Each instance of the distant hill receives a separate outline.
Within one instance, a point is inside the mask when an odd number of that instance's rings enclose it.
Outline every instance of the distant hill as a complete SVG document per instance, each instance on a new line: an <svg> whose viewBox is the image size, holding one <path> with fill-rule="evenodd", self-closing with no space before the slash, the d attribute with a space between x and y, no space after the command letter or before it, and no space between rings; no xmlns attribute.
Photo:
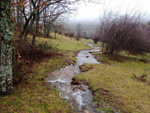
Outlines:
<svg viewBox="0 0 150 113"><path fill-rule="evenodd" d="M100 20L98 19L87 19L73 20L73 19L67 22L67 23L70 28L71 31L75 33L76 33L76 26L77 24L81 24L83 28L83 31L81 32L86 32L88 36L95 34L95 30L98 26L100 24Z"/></svg>

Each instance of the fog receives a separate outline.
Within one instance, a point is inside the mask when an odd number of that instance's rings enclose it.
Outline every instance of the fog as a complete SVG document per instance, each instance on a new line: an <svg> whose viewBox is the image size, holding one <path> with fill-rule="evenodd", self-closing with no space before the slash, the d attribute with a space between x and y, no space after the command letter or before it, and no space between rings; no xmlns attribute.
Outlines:
<svg viewBox="0 0 150 113"><path fill-rule="evenodd" d="M140 14L144 21L149 21L150 19L150 7L149 9L150 4L150 0L100 0L101 2L100 4L88 3L81 3L78 7L78 11L73 15L72 16L67 23L69 26L71 31L76 32L75 28L77 24L81 24L83 27L83 32L85 32L89 35L94 34L96 29L100 23L100 19L106 14L109 12L116 13L120 15L127 14L131 15L135 13L136 11L136 14Z"/></svg>
<svg viewBox="0 0 150 113"><path fill-rule="evenodd" d="M150 7L149 9L150 4L150 0L98 0L102 2L100 4L88 3L84 3L84 2L79 5L78 4L78 9L77 13L75 13L71 19L72 20L76 20L91 19L89 20L93 19L97 19L101 17L103 17L104 13L109 12L116 13L116 12L120 14L120 15L128 13L129 14L136 13L134 12L142 14L143 17L145 18L149 18L150 16Z"/></svg>

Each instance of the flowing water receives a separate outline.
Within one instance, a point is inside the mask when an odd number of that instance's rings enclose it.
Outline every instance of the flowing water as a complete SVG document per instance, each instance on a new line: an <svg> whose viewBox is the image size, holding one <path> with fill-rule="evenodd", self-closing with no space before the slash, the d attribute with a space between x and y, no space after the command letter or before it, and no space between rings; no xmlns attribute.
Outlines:
<svg viewBox="0 0 150 113"><path fill-rule="evenodd" d="M84 112L91 113L95 113L95 112L91 103L92 103L93 97L92 93L87 85L79 84L81 85L75 85L71 84L72 80L72 77L76 75L81 73L79 66L83 64L84 63L90 63L99 64L96 59L95 59L91 53L94 51L99 51L99 48L97 47L92 47L94 46L90 43L88 43L86 44L94 49L92 50L83 50L79 52L76 58L77 58L77 60L76 64L68 66L64 67L66 68L62 68L59 70L54 71L56 72L51 73L51 74L47 79L47 81L53 83L54 87L60 92L60 96L70 103L75 111L77 112L86 113Z"/></svg>

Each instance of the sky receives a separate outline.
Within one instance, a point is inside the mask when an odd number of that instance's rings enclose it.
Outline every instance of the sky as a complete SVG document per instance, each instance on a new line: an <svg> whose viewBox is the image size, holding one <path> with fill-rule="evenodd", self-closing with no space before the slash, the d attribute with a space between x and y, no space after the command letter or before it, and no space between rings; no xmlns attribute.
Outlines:
<svg viewBox="0 0 150 113"><path fill-rule="evenodd" d="M110 12L110 11L114 13L118 12L120 15L121 13L121 15L126 13L131 14L135 13L135 11L142 14L143 18L149 19L150 21L150 0L98 0L101 1L101 4L86 3L85 5L85 3L81 3L78 7L78 9L77 14L76 12L72 18L72 20L82 20L87 19L91 20L94 19L98 19L103 16L104 12Z"/></svg>

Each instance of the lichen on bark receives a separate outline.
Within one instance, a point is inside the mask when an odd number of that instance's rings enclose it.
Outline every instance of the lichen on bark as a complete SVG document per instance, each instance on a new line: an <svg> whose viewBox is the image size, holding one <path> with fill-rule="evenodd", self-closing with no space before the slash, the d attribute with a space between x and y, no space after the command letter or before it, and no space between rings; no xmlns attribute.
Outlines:
<svg viewBox="0 0 150 113"><path fill-rule="evenodd" d="M12 47L13 49L12 44L12 40L13 34L12 30L11 13L11 0L0 0L0 10L1 8L0 15L0 29L1 45L1 65L0 72L1 70L0 75L0 95L2 96L7 95L12 93L13 89L13 83L12 78L13 80L12 73Z"/></svg>

